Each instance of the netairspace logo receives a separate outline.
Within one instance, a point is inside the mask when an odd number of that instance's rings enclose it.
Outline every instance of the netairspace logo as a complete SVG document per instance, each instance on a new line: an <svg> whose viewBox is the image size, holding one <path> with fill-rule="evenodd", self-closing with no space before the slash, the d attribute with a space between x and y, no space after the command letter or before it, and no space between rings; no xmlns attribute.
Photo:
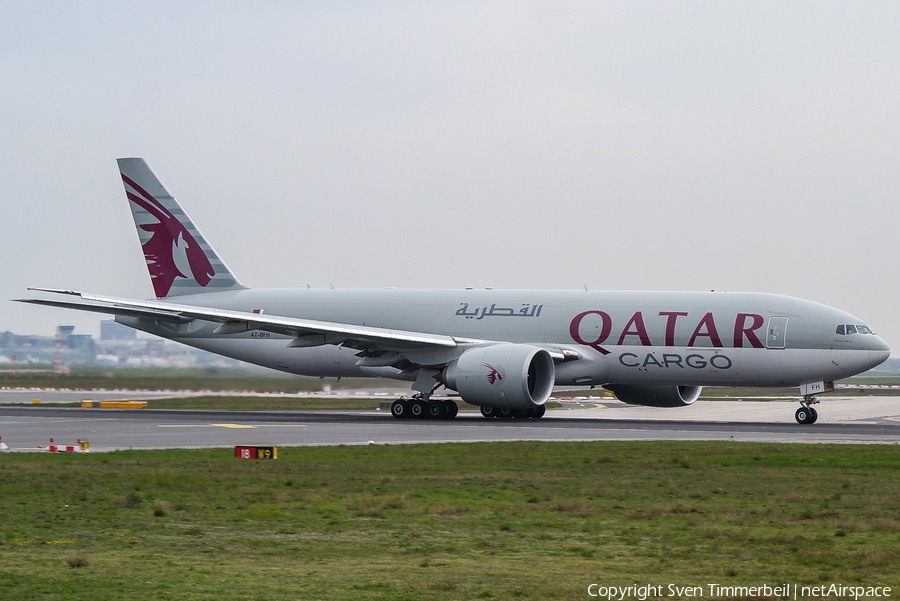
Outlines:
<svg viewBox="0 0 900 601"><path fill-rule="evenodd" d="M833 597L837 599L846 599L891 598L891 588L880 586L846 586L839 584L812 586L803 586L785 583L772 586L767 584L755 586L728 586L715 583L709 583L704 585L682 586L674 584L617 586L609 586L593 583L588 586L587 592L590 597L607 599L607 601L633 599L644 601L650 597L697 598L746 597L773 597L791 600L803 599L811 597Z"/></svg>

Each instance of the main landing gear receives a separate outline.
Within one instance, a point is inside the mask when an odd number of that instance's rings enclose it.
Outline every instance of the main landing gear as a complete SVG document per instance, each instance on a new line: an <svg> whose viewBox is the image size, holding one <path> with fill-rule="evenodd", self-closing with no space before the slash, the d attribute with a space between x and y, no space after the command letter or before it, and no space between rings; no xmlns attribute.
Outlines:
<svg viewBox="0 0 900 601"><path fill-rule="evenodd" d="M458 412L458 405L452 400L443 401L430 399L430 395L419 393L408 399L404 397L394 401L391 406L391 414L397 419L408 418L451 419L455 418Z"/></svg>
<svg viewBox="0 0 900 601"><path fill-rule="evenodd" d="M796 421L800 424L812 424L816 422L818 416L816 410L810 406L820 402L814 397L810 395L804 397L800 402L802 407L796 411L795 416Z"/></svg>
<svg viewBox="0 0 900 601"><path fill-rule="evenodd" d="M402 397L391 404L391 413L396 419L413 418L418 419L422 418L433 419L454 419L458 412L458 405L453 400L441 400L430 399L430 394L417 393L410 398ZM505 408L503 409L483 406L480 413L487 418L502 418L539 419L544 416L545 406L540 406L529 409L520 409L516 410Z"/></svg>
<svg viewBox="0 0 900 601"><path fill-rule="evenodd" d="M500 408L485 406L480 407L482 415L487 418L520 418L525 419L529 418L538 419L543 417L546 408L542 405L529 409L518 409Z"/></svg>

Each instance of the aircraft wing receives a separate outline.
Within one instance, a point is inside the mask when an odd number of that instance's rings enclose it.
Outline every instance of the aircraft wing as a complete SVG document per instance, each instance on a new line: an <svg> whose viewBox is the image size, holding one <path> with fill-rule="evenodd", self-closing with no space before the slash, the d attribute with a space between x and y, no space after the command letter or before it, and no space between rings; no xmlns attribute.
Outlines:
<svg viewBox="0 0 900 601"><path fill-rule="evenodd" d="M19 302L142 318L183 322L195 319L221 324L214 333L227 334L259 330L296 337L291 346L313 346L319 344L345 344L353 348L363 348L370 344L391 348L433 346L453 348L460 344L473 344L485 341L436 334L398 330L239 311L221 309L160 301L126 299L86 294L76 291L35 288L28 289L77 297L80 301L70 301L39 299L15 299Z"/></svg>

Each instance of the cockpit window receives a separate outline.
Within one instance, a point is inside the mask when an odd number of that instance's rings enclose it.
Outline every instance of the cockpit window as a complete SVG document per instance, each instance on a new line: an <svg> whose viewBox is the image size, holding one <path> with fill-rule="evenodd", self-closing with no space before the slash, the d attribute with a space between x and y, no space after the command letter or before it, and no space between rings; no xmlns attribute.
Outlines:
<svg viewBox="0 0 900 601"><path fill-rule="evenodd" d="M874 334L866 325L841 324L836 327L836 334L839 335L866 334Z"/></svg>

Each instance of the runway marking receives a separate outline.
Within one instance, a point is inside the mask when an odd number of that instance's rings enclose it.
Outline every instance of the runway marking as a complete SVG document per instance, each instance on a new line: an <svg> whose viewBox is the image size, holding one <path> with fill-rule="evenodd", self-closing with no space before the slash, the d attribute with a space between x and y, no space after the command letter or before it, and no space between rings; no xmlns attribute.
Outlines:
<svg viewBox="0 0 900 601"><path fill-rule="evenodd" d="M255 425L233 424L158 424L158 427L165 428L193 428L216 427L235 429L252 429L264 427L307 427L307 425L295 424L273 424Z"/></svg>

